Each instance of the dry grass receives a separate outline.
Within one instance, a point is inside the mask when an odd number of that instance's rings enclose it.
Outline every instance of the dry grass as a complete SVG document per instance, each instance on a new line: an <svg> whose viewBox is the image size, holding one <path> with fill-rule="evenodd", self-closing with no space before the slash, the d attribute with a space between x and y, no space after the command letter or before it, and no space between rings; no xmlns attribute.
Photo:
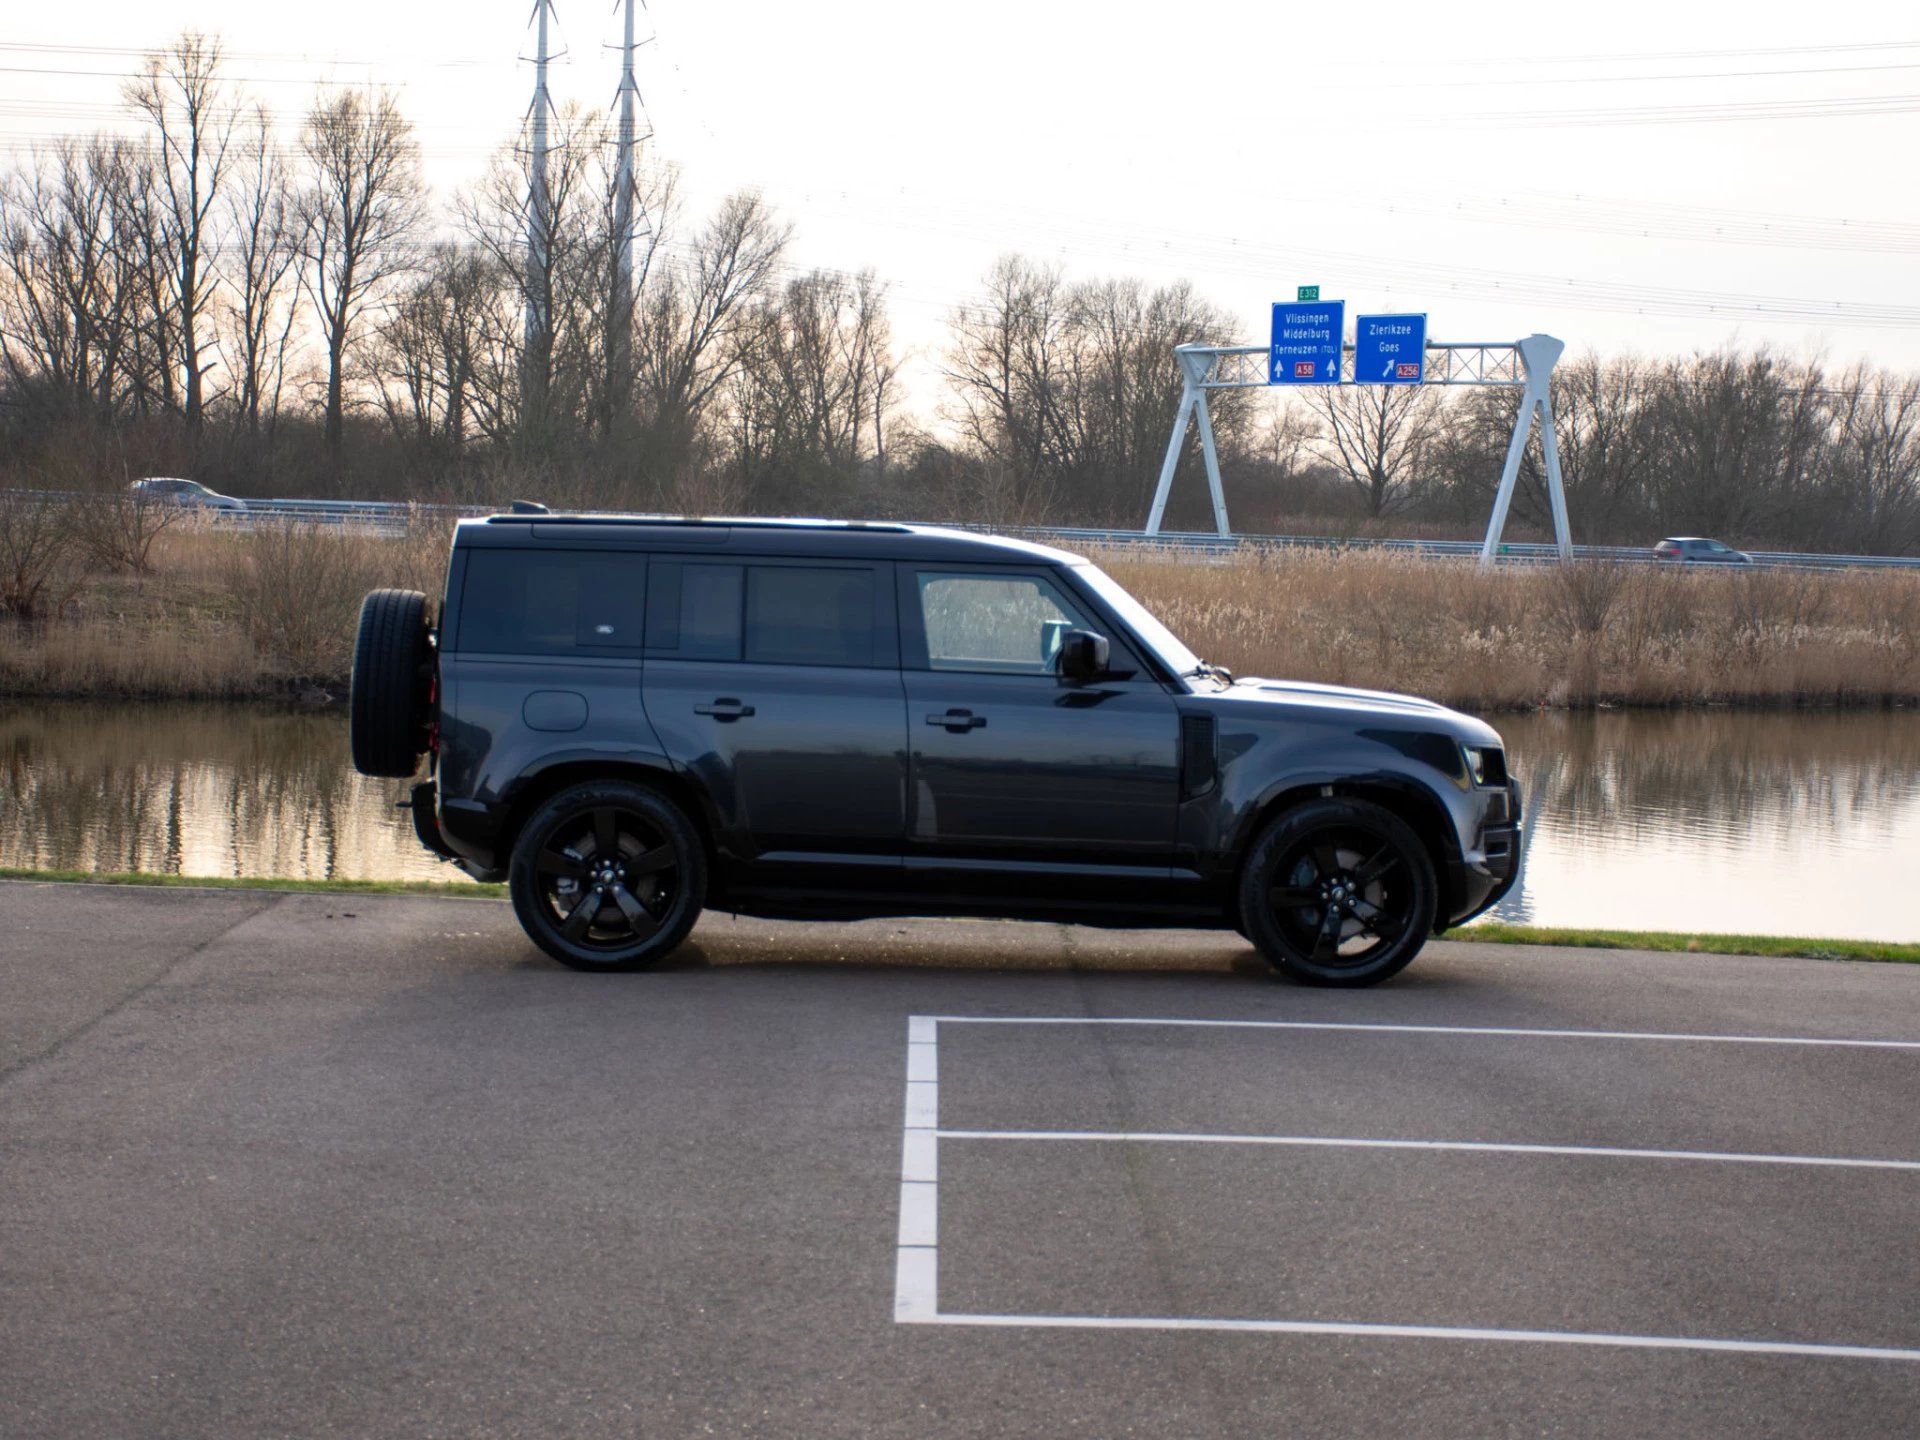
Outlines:
<svg viewBox="0 0 1920 1440"><path fill-rule="evenodd" d="M1670 570L1638 565L1507 568L1484 573L1470 564L1390 552L1281 550L1218 566L1131 551L1100 556L1101 563L1204 657L1240 673L1408 691L1473 709L1696 704L1884 703L1920 697L1920 573Z"/></svg>
<svg viewBox="0 0 1920 1440"><path fill-rule="evenodd" d="M400 585L437 594L443 578L450 526L422 521L401 537L386 537L352 527L275 526L250 534L199 522L171 526L154 540L149 575L97 573L57 615L35 627L0 627L0 695L145 698L243 698L344 693L358 608L368 589Z"/></svg>
<svg viewBox="0 0 1920 1440"><path fill-rule="evenodd" d="M1484 574L1469 564L1389 552L1280 550L1214 565L1171 554L1129 550L1098 558L1204 657L1243 673L1403 690L1478 709L1697 704L1883 703L1920 697L1920 573L1664 570L1641 566L1516 567ZM196 523L171 526L154 540L150 575L98 573L51 621L34 627L0 626L0 696L236 698L344 692L357 607L367 590L393 584L438 595L449 541L447 525L424 520L399 538L330 527L277 528L249 534Z"/></svg>

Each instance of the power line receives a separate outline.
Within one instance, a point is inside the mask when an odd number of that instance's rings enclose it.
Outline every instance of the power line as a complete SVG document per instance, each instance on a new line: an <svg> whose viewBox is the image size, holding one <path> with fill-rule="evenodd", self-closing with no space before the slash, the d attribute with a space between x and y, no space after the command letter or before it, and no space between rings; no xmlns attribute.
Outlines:
<svg viewBox="0 0 1920 1440"><path fill-rule="evenodd" d="M1484 128L1558 128L1850 118L1920 111L1920 92L1887 95L1669 105L1582 108L1546 110L1457 112L1426 117L1429 122Z"/></svg>

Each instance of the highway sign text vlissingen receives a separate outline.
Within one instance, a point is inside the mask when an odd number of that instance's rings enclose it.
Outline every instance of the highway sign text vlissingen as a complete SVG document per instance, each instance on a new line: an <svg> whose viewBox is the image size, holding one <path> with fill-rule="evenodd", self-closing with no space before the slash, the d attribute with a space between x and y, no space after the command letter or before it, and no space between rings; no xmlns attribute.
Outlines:
<svg viewBox="0 0 1920 1440"><path fill-rule="evenodd" d="M1424 357L1427 317L1423 314L1363 315L1356 317L1353 381L1362 384L1421 384L1424 378Z"/></svg>
<svg viewBox="0 0 1920 1440"><path fill-rule="evenodd" d="M1344 328L1344 300L1312 303L1274 303L1270 360L1270 384L1339 384Z"/></svg>

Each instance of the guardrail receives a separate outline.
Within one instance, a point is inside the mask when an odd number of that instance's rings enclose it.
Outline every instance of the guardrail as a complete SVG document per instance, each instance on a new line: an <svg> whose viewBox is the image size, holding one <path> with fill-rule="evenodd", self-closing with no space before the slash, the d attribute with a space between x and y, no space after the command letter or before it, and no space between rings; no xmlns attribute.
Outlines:
<svg viewBox="0 0 1920 1440"><path fill-rule="evenodd" d="M1221 557L1269 548L1313 548L1335 550L1390 550L1438 558L1478 559L1483 542L1343 536L1249 535L1220 536L1210 532L1164 532L1150 537L1137 531L1075 527L994 527L970 525L961 528L1061 543L1070 546L1114 548L1139 547ZM1920 557L1748 551L1755 565L1816 569L1920 569ZM1639 563L1664 563L1647 547L1591 546L1574 545L1575 559ZM1496 558L1505 563L1538 564L1558 561L1558 549L1550 543L1507 542L1502 545ZM1689 568L1703 568L1696 561Z"/></svg>
<svg viewBox="0 0 1920 1440"><path fill-rule="evenodd" d="M1084 548L1138 547L1220 558L1271 548L1397 551L1437 558L1478 559L1481 541L1338 536L1236 534L1224 537L1212 532L1164 532L1150 536L1138 531L1089 527L995 526L970 523L951 527ZM317 524L356 524L375 533L398 534L416 516L479 516L500 513L500 508L407 502L263 498L245 500L245 511L202 509L196 513L224 526L250 527L265 519ZM1920 569L1920 556L1885 556L1749 551L1756 565L1812 569ZM1574 545L1576 559L1663 564L1649 547ZM1505 564L1542 564L1559 559L1553 544L1512 542L1501 545L1497 558Z"/></svg>

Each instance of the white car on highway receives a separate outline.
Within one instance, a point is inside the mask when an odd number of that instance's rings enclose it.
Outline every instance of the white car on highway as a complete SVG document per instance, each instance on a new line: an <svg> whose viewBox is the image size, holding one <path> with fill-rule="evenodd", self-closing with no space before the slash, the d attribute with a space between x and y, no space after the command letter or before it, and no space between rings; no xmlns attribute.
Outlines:
<svg viewBox="0 0 1920 1440"><path fill-rule="evenodd" d="M243 500L216 492L192 480L169 477L149 477L130 482L129 492L133 499L155 503L168 503L190 508L226 511L243 511L248 508Z"/></svg>

